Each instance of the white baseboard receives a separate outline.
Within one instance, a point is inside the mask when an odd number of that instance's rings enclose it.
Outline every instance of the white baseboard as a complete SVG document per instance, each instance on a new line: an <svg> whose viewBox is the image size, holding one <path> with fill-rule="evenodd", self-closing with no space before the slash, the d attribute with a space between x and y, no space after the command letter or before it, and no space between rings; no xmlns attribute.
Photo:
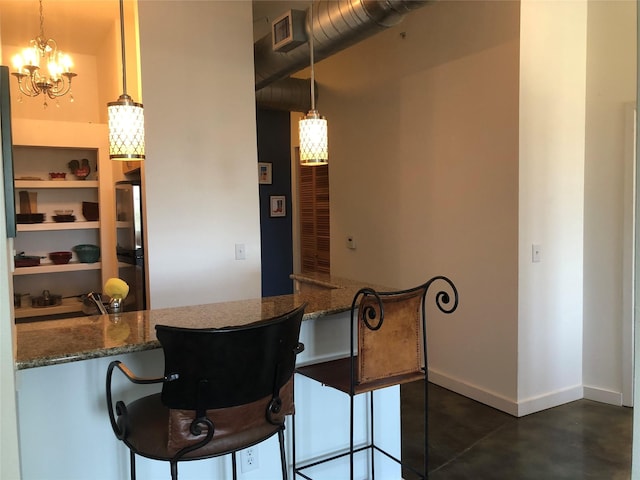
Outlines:
<svg viewBox="0 0 640 480"><path fill-rule="evenodd" d="M546 394L531 398L518 402L518 417L520 417L558 406L567 403L584 398L584 390L582 385L578 385L547 393Z"/></svg>
<svg viewBox="0 0 640 480"><path fill-rule="evenodd" d="M438 385L497 409L514 416L520 417L587 397L585 387L578 385L561 390L548 393L540 396L518 401L455 378L433 369L429 369L429 380ZM611 403L616 392L609 392L608 396L600 389L598 398L589 398L606 403Z"/></svg>
<svg viewBox="0 0 640 480"><path fill-rule="evenodd" d="M429 381L433 383L453 391L467 397L507 413L516 417L518 410L516 401L466 382L454 378L441 372L429 368Z"/></svg>
<svg viewBox="0 0 640 480"><path fill-rule="evenodd" d="M622 393L591 386L584 386L584 398L586 399L617 406L623 406L623 397Z"/></svg>

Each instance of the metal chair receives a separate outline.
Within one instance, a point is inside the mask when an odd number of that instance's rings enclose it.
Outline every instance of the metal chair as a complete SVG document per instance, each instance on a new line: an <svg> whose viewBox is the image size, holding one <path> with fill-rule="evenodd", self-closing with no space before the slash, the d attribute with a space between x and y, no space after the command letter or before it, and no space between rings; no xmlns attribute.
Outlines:
<svg viewBox="0 0 640 480"><path fill-rule="evenodd" d="M374 454L376 450L423 479L428 477L428 432L427 428L428 382L426 324L426 299L429 288L436 283L444 284L447 290L440 290L435 296L435 304L442 313L449 314L456 310L458 303L458 292L452 281L443 276L436 276L420 286L405 290L390 292L378 292L369 288L360 289L354 297L351 308L351 349L349 357L296 368L297 373L347 394L350 398L350 437L348 450L336 452L326 458L297 465L295 455L295 414L293 424L294 474L310 480L305 470L346 456L350 457L350 479L354 479L354 454L370 449L370 478L375 478ZM424 446L425 450L423 472L403 462L377 445L374 436L374 390L411 382L418 380L424 381ZM365 445L354 446L354 397L363 393L369 393L370 430Z"/></svg>
<svg viewBox="0 0 640 480"><path fill-rule="evenodd" d="M293 413L293 375L296 357L305 347L299 342L300 326L306 304L281 316L244 326L215 329L191 329L156 325L156 334L165 354L164 377L147 379L137 377L120 361L110 362L106 378L106 393L109 416L114 433L130 450L131 479L135 480L135 455L170 462L171 478L177 480L179 461L210 458L232 453L233 479L236 479L236 452L278 434L283 479L288 478L284 444L285 416ZM119 370L134 384L162 383L162 392L140 398L128 404L118 400L114 407L112 391L112 376L115 369Z"/></svg>

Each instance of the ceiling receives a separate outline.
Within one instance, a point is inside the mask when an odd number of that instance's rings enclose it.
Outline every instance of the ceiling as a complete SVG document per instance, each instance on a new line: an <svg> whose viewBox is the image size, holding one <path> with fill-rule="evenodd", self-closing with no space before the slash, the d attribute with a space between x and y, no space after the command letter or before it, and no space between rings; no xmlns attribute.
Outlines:
<svg viewBox="0 0 640 480"><path fill-rule="evenodd" d="M83 54L92 54L98 51L108 31L113 27L113 23L118 21L119 15L119 3L115 0L43 0L44 32L46 37L55 39L61 51L71 51ZM36 37L39 33L39 0L0 0L0 32L2 39L2 43L12 45L26 45L29 40ZM72 48L65 47L73 44Z"/></svg>
<svg viewBox="0 0 640 480"><path fill-rule="evenodd" d="M90 55L100 50L107 33L119 19L119 0L43 0L44 30L46 36L55 39L61 51L70 51ZM0 0L0 33L4 44L21 46L39 34L39 0ZM307 9L310 0L253 0L254 38L259 38L269 33L271 20L290 8ZM72 45L71 49L66 45Z"/></svg>

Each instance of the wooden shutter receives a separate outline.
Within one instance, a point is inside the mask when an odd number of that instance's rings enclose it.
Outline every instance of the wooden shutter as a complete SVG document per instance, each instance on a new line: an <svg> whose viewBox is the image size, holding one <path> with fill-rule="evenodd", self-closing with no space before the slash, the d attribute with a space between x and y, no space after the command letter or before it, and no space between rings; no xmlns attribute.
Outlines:
<svg viewBox="0 0 640 480"><path fill-rule="evenodd" d="M301 269L303 273L317 272L330 274L330 225L328 165L314 166L299 166L299 196L300 218Z"/></svg>

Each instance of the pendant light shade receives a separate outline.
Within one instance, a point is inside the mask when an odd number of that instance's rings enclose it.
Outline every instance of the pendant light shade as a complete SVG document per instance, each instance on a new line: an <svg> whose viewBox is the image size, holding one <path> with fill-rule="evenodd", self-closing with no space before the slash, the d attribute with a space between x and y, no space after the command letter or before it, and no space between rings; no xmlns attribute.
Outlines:
<svg viewBox="0 0 640 480"><path fill-rule="evenodd" d="M327 121L324 117L320 116L317 110L311 110L299 122L300 163L306 165L320 165L328 163L328 135Z"/></svg>
<svg viewBox="0 0 640 480"><path fill-rule="evenodd" d="M143 105L135 102L128 95L124 94L119 97L118 101L108 103L110 158L114 160L140 160L145 158L144 123L144 114Z"/></svg>
<svg viewBox="0 0 640 480"><path fill-rule="evenodd" d="M117 101L108 103L110 158L114 160L141 160L145 158L144 112L142 104L134 102L131 97L127 94L126 69L124 13L123 0L120 0L121 53L122 57L123 87L123 93Z"/></svg>
<svg viewBox="0 0 640 480"><path fill-rule="evenodd" d="M301 165L323 165L328 164L328 126L326 118L321 116L315 108L315 89L314 56L313 29L313 1L309 9L309 19L308 28L310 55L311 77L311 109L306 116L302 117L299 122L299 135L300 161Z"/></svg>

